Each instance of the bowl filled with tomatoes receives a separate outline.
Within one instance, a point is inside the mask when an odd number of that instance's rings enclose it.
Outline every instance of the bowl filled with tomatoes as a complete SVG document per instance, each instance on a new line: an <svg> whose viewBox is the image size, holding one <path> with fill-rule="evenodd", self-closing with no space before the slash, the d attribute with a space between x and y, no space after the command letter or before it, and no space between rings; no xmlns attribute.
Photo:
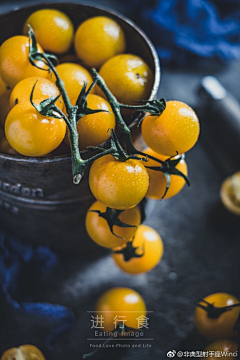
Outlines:
<svg viewBox="0 0 240 360"><path fill-rule="evenodd" d="M119 130L111 105L112 99L105 95L101 86L91 86L96 71L120 103L132 105L155 99L160 81L160 68L157 54L151 42L141 30L129 20L113 11L98 7L84 4L64 4L52 3L25 7L0 15L0 96L0 165L1 169L0 186L1 227L24 240L40 244L48 244L56 248L72 252L94 250L94 246L88 239L85 227L85 219L86 211L94 201L89 186L87 169L79 185L73 184L79 182L79 174L74 172L70 151L72 147L78 148L83 159L94 153L94 147L108 143L111 139L110 129ZM142 111L137 113L124 107L121 112L132 132L136 144L141 147L141 140L137 124L143 115ZM75 103L81 105L86 111L77 124L79 143L69 129L65 114L71 109L73 113L76 109ZM87 106L79 95L83 94L88 92ZM47 66L46 62L51 62L58 75ZM68 98L63 94L61 86L65 88ZM94 176L99 171L96 163ZM69 141L72 135L74 141ZM30 36L32 30L34 37Z"/></svg>

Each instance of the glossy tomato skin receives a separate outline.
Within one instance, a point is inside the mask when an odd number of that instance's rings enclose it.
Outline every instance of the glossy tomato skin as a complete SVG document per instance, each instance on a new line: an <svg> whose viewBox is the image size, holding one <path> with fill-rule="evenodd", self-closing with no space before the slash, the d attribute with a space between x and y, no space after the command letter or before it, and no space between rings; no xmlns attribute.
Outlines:
<svg viewBox="0 0 240 360"><path fill-rule="evenodd" d="M209 360L211 359L214 360L219 360L217 359L222 358L228 360L232 360L236 359L237 355L238 345L237 343L229 339L221 339L213 342L208 345L204 350L204 351L209 353L209 356L203 358ZM219 352L220 352L224 355L219 356ZM209 352L214 352L213 354Z"/></svg>
<svg viewBox="0 0 240 360"><path fill-rule="evenodd" d="M74 28L72 22L67 15L60 11L55 9L42 9L35 12L29 16L25 23L23 31L24 35L28 35L28 23L33 29L37 40L44 50L58 54L64 53L68 51L73 41L74 32Z"/></svg>
<svg viewBox="0 0 240 360"><path fill-rule="evenodd" d="M104 16L98 16L85 20L78 28L75 37L75 49L78 56L81 61L88 67L93 67L98 68L109 59L116 55L124 52L126 47L126 43L125 36L121 28L116 21Z"/></svg>
<svg viewBox="0 0 240 360"><path fill-rule="evenodd" d="M146 197L158 200L162 199L166 189L167 181L165 176L162 172L153 170L147 168L149 176L149 187L147 192ZM181 191L185 184L185 180L181 177L176 175L171 175L171 180L169 188L163 199L168 199L176 195ZM164 161L169 158L159 154L153 151L153 150L149 148L143 151L145 153L156 158L160 160ZM186 162L182 159L175 168L177 169L187 176L188 170ZM161 166L161 164L149 158L148 163L147 161L146 166L150 166L154 167L157 166Z"/></svg>
<svg viewBox="0 0 240 360"><path fill-rule="evenodd" d="M45 78L41 77L29 77L24 79L17 83L17 84L14 88L11 93L10 100L10 108L13 108L16 104L25 103L31 104L30 101L30 97L32 90L35 84L33 96L33 102L38 105L40 102L49 98L50 97L56 97L61 94L56 85L51 81ZM63 101L61 97L55 104L62 110L63 108Z"/></svg>
<svg viewBox="0 0 240 360"><path fill-rule="evenodd" d="M146 194L148 188L149 182L148 174L142 162L138 160L130 159L124 162L120 162L110 155L106 155L94 161L89 174L89 182L90 188L95 198L107 206L115 209L124 210L136 206L143 198Z"/></svg>
<svg viewBox="0 0 240 360"><path fill-rule="evenodd" d="M184 103L177 101L167 101L165 110L163 112L160 116L149 116L145 118L142 124L142 135L146 143L151 149L160 154L167 156L173 156L184 153L191 149L195 144L198 138L200 129L198 119L193 109Z"/></svg>
<svg viewBox="0 0 240 360"><path fill-rule="evenodd" d="M161 238L155 230L148 226L144 225L140 225L137 230L134 236L133 245L135 247L140 247L138 253L142 253L143 250L145 254L141 257L134 257L128 261L124 260L123 254L119 254L115 253L112 254L113 259L120 269L129 274L135 275L143 273L151 270L158 264L162 257L163 253L163 243ZM117 248L113 250L118 250Z"/></svg>
<svg viewBox="0 0 240 360"><path fill-rule="evenodd" d="M107 85L110 90L119 102L126 104L131 104L136 105L136 101L148 99L150 95L153 84L153 75L151 70L144 60L138 56L131 54L122 54L114 57L108 60L100 69L99 73L103 78ZM102 96L102 91L97 87L97 93Z"/></svg>
<svg viewBox="0 0 240 360"><path fill-rule="evenodd" d="M87 98L87 103L89 108L93 110L105 110L105 112L101 112L93 114L87 115L80 119L77 125L77 129L79 134L79 142L80 150L83 150L87 148L87 146L96 146L106 141L110 138L110 129L115 129L116 122L115 121L115 117L113 113L110 104L106 100L99 96L94 94L89 94Z"/></svg>
<svg viewBox="0 0 240 360"><path fill-rule="evenodd" d="M88 70L86 69L82 66L78 64L70 63L63 63L61 64L56 66L56 70L57 70L59 76L64 83L65 87L66 90L71 102L73 103L78 97L83 86L84 82L88 84L87 89L88 89L92 82L92 78ZM56 81L54 74L49 74L49 79L54 82ZM96 89L94 89L90 92L94 93Z"/></svg>
<svg viewBox="0 0 240 360"><path fill-rule="evenodd" d="M195 325L200 334L209 340L213 340L227 338L232 338L237 333L233 331L234 325L239 315L240 307L233 308L229 311L224 312L217 318L212 318L208 317L207 312L203 309L199 307L196 307L194 318ZM214 293L204 298L208 303L213 304L217 307L223 307L239 303L238 299L232 295L225 293ZM205 305L202 301L201 304Z"/></svg>
<svg viewBox="0 0 240 360"><path fill-rule="evenodd" d="M103 316L104 320L104 331L111 331L115 330L114 318L117 316L119 320L118 324L121 323L120 319L126 320L125 325L133 328L138 330L138 322L137 318L141 316L146 316L146 306L144 301L140 294L132 289L123 287L117 287L109 290L102 294L97 302L95 309L96 315Z"/></svg>
<svg viewBox="0 0 240 360"><path fill-rule="evenodd" d="M33 106L26 104L20 104L15 106L8 114L5 124L5 131L6 137L10 145L18 152L23 155L36 157L48 154L60 145L66 133L66 124L63 119L57 119L41 115Z"/></svg>
<svg viewBox="0 0 240 360"><path fill-rule="evenodd" d="M10 38L3 43L0 48L0 74L3 80L6 84L12 88L21 80L25 78L33 76L46 77L48 76L48 69L46 65L41 61L36 61L36 65L42 69L40 69L32 65L29 60L29 40L27 36L15 36ZM39 53L44 51L39 44L37 45Z"/></svg>
<svg viewBox="0 0 240 360"><path fill-rule="evenodd" d="M1 360L45 360L45 358L41 351L35 346L33 345L23 345L18 348L13 348L9 349L2 354Z"/></svg>
<svg viewBox="0 0 240 360"><path fill-rule="evenodd" d="M86 216L86 228L88 233L92 240L96 242L98 245L110 248L124 244L126 241L131 239L134 235L138 227L126 227L126 228L113 225L113 231L117 236L112 234L106 220L98 215L98 214L90 210L98 210L102 212L106 212L107 206L98 201L96 201L89 209ZM141 216L138 207L134 207L124 211L119 215L119 219L124 223L137 226L141 224ZM122 237L120 238L116 236Z"/></svg>

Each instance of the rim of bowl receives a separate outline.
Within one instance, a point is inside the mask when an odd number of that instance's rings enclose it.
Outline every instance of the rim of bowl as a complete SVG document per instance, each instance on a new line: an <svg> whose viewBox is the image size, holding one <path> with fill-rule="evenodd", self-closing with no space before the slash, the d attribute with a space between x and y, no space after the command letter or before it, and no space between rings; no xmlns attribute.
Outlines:
<svg viewBox="0 0 240 360"><path fill-rule="evenodd" d="M160 61L156 49L151 41L142 29L138 26L130 19L117 11L107 7L90 2L90 3L82 1L78 2L71 1L68 5L74 4L75 5L84 6L101 10L113 15L129 25L132 28L142 37L150 50L153 59L155 75L154 73L154 81L150 96L147 100L153 100L157 94L160 83L161 72ZM8 160L12 160L20 162L36 163L41 163L58 162L65 161L71 159L71 154L51 156L47 157L30 157L19 155L13 155L7 154L0 152L0 158ZM52 1L54 2L48 3L40 2L33 5L25 6L17 6L12 10L1 13L0 16L10 14L22 10L37 6L47 6L52 5L57 6L66 5L65 2ZM128 126L134 127L136 118ZM89 150L84 150L79 153L83 154L87 154Z"/></svg>

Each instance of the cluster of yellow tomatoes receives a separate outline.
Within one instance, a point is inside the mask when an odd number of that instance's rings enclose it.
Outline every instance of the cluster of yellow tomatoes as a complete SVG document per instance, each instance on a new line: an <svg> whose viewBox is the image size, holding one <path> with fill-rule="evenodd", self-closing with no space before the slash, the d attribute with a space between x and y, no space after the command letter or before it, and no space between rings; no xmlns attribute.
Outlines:
<svg viewBox="0 0 240 360"><path fill-rule="evenodd" d="M40 114L30 101L31 94L35 105L51 97L59 97L55 103L62 112L66 114L66 108L56 83L56 79L42 60L37 60L34 66L29 60L29 51L28 24L34 29L39 53L44 51L56 54L60 57L60 63L56 67L59 77L63 82L71 103L74 105L85 82L89 87L92 81L90 67L98 69L108 88L120 103L131 104L149 97L153 83L153 74L143 59L136 55L125 53L126 43L124 32L116 21L104 16L93 17L81 23L76 32L70 19L62 12L52 9L45 9L34 12L27 20L23 28L23 35L15 36L5 41L0 48L0 119L2 128L0 132L0 152L37 157L49 155L65 142L69 143L66 123L64 119ZM187 166L183 156L197 141L199 133L199 123L195 112L186 104L176 101L167 101L165 111L159 116L147 116L142 123L142 135L149 148L144 151L150 158L148 162L135 159L120 161L111 155L105 155L94 161L90 169L89 180L90 189L97 200L90 208L86 217L86 228L91 238L101 246L114 249L112 255L115 262L122 270L130 274L139 274L150 270L157 265L163 255L163 243L158 233L154 229L142 224L138 205L145 196L155 199L161 199L165 193L167 182L164 173L146 167L159 167L159 162L154 161L151 157L163 161L176 156L182 156L175 168L187 176ZM111 108L102 91L96 86L87 97L87 101L89 109L105 111L83 116L77 124L80 151L90 146L97 146L110 138L109 129L115 129L116 121ZM121 311L126 317L128 327L136 328L135 311L146 316L146 306L140 294L130 288L113 288L104 293L97 302L96 309L97 313L116 312ZM18 349L11 349L14 358L44 360L43 356L35 347L24 346ZM172 174L170 186L165 198L169 198L175 195L183 188L185 181L182 177ZM105 218L98 213L105 214L109 209L116 213L119 221L132 227L118 226L116 221L111 231ZM113 325L108 314L104 324L104 330L112 330ZM123 254L130 249L131 253L127 261ZM1 360L9 359L4 353ZM71 51L74 46L75 54Z"/></svg>
<svg viewBox="0 0 240 360"><path fill-rule="evenodd" d="M232 295L227 293L214 293L199 301L195 311L194 318L195 325L200 334L209 340L214 340L205 348L205 352L209 352L209 355L203 358L215 360L222 357L228 360L234 360L239 349L238 343L230 339L239 334L240 322L240 303L239 299ZM224 355L219 355L219 352L223 352Z"/></svg>

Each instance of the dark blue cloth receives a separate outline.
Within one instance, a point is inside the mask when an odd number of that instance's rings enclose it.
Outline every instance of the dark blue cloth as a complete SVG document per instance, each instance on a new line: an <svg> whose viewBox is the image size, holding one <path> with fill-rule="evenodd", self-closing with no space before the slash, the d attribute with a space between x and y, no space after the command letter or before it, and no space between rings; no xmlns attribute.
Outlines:
<svg viewBox="0 0 240 360"><path fill-rule="evenodd" d="M128 4L134 11L133 16L136 11L139 13L135 19L150 37L157 48L161 61L167 63L180 63L190 65L192 58L217 58L223 61L240 58L240 0L218 0L214 1L204 0L158 0L147 2L146 1L140 2L136 0L129 0Z"/></svg>
<svg viewBox="0 0 240 360"><path fill-rule="evenodd" d="M39 317L46 320L54 330L50 333L46 340L46 344L49 349L52 349L54 342L73 326L75 321L75 317L72 311L61 305L45 303L24 301L19 301L18 298L25 295L19 295L21 291L20 287L22 275L27 266L30 274L34 273L36 277L35 281L38 282L38 276L49 273L52 269L58 265L58 257L47 248L49 247L38 246L36 248L29 244L25 244L18 240L5 234L4 232L0 231L0 292L4 302L9 306L11 310L30 316ZM26 275L24 280L27 281Z"/></svg>

